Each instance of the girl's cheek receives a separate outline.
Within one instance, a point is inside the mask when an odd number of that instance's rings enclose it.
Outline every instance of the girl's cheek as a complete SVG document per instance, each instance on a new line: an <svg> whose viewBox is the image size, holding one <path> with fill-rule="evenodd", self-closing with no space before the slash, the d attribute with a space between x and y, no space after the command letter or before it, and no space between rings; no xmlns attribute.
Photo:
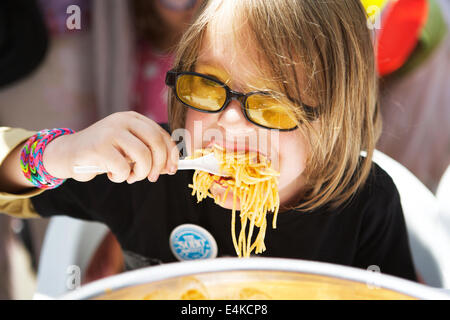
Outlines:
<svg viewBox="0 0 450 320"><path fill-rule="evenodd" d="M286 186L299 183L302 178L302 174L305 170L306 166L307 153L308 151L305 144L303 139L299 139L299 137L294 137L289 135L285 137L280 139L280 151L279 155L280 159L280 170L279 187L280 189Z"/></svg>

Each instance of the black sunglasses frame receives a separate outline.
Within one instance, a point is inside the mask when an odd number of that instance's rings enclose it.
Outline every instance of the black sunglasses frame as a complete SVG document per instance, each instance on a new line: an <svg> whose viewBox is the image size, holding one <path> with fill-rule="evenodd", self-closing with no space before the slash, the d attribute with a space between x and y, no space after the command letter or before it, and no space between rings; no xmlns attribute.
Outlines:
<svg viewBox="0 0 450 320"><path fill-rule="evenodd" d="M246 119L253 124L257 126L265 129L281 131L292 131L298 128L298 125L289 129L283 129L267 127L251 120L247 112L246 102L248 97L255 94L270 95L270 93L261 91L255 91L244 94L244 93L231 90L227 85L213 77L200 73L189 71L184 71L180 72L173 70L169 70L166 74L165 84L174 90L175 96L179 102L188 107L197 111L207 113L218 113L224 110L232 100L238 100L241 104L241 108ZM181 75L192 75L199 76L208 80L215 82L226 90L226 100L220 109L214 111L201 109L192 106L182 101L178 95L176 88L176 82ZM316 119L316 112L317 108L312 107L302 104L302 106L310 119Z"/></svg>

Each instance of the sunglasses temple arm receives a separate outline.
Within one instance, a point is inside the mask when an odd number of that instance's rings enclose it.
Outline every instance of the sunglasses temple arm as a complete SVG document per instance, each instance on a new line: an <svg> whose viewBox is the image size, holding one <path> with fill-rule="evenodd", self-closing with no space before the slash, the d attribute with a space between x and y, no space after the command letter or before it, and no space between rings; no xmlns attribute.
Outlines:
<svg viewBox="0 0 450 320"><path fill-rule="evenodd" d="M173 71L169 71L166 73L165 84L168 86L172 88L174 87L177 74L177 73Z"/></svg>

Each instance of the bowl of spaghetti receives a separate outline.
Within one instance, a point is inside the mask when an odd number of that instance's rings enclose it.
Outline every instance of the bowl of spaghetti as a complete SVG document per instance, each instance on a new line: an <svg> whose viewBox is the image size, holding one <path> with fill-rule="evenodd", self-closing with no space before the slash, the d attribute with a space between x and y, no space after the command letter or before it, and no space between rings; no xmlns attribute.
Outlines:
<svg viewBox="0 0 450 320"><path fill-rule="evenodd" d="M450 295L437 289L399 278L371 271L333 264L301 260L274 258L251 257L247 259L231 258L221 258L171 263L127 272L90 283L62 297L64 299L151 300L178 299L195 300L212 299L217 300L228 299L233 300L274 299L278 300L327 299L359 300L364 299L386 300L393 299L450 299Z"/></svg>

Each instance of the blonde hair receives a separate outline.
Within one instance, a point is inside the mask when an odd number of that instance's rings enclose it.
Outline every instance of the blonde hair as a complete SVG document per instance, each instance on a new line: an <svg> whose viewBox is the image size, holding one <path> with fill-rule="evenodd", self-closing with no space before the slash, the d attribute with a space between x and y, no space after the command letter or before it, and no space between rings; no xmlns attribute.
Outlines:
<svg viewBox="0 0 450 320"><path fill-rule="evenodd" d="M360 0L331 0L325 1L305 0L210 0L207 6L184 35L177 50L174 69L183 70L193 70L208 26L225 16L233 16L229 22L236 48L250 48L256 52L257 58L266 74L279 84L281 93L295 101L314 100L318 116L314 121L304 118L301 108L297 108L301 130L309 143L310 152L308 156L306 170L307 189L301 203L295 209L306 211L325 205L338 206L349 200L366 180L372 167L372 156L381 128L377 99L378 93L373 44L370 32L366 25L367 17ZM172 129L184 127L186 109L174 97L174 92L169 93L169 121ZM360 157L361 151L366 151L366 157Z"/></svg>

